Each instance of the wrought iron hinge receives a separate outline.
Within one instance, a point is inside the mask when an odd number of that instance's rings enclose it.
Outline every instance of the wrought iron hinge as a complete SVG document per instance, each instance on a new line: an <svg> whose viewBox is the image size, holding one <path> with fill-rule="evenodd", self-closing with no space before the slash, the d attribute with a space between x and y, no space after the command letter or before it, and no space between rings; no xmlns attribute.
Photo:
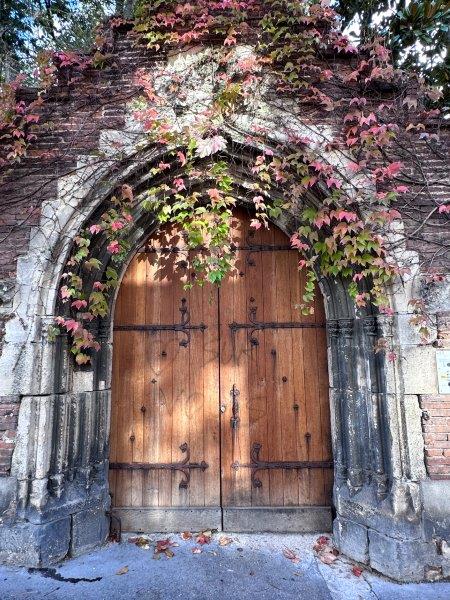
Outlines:
<svg viewBox="0 0 450 600"><path fill-rule="evenodd" d="M249 316L249 323L241 323L233 322L228 325L232 333L233 345L233 350L235 347L235 335L238 330L244 329L249 330L249 340L252 346L259 346L259 341L255 335L257 331L265 330L296 329L310 329L308 328L323 329L326 327L324 323L306 322L261 322L257 320L257 307L254 303L255 299L250 297Z"/></svg>
<svg viewBox="0 0 450 600"><path fill-rule="evenodd" d="M181 452L186 455L185 456L184 460L176 463L140 463L136 462L132 463L110 463L109 468L119 470L141 470L145 471L154 470L161 470L178 471L182 473L183 477L179 484L179 489L186 489L189 487L190 479L190 471L195 469L205 471L209 466L205 461L199 462L190 462L190 452L189 445L185 442L180 447Z"/></svg>
<svg viewBox="0 0 450 600"><path fill-rule="evenodd" d="M249 468L251 471L251 481L254 488L261 488L262 484L261 480L256 475L258 471L280 469L284 470L299 469L333 468L334 464L332 460L313 461L266 461L259 458L260 451L263 445L255 441L252 445L250 453L251 462L246 464L236 461L230 466L236 471L242 468Z"/></svg>
<svg viewBox="0 0 450 600"><path fill-rule="evenodd" d="M239 415L239 402L238 400L240 393L238 389L234 383L230 391L230 394L232 402L232 416L230 420L231 429L236 430L238 426L240 420Z"/></svg>
<svg viewBox="0 0 450 600"><path fill-rule="evenodd" d="M182 347L188 347L191 339L191 331L199 330L199 331L204 332L208 327L203 323L192 325L190 322L190 314L186 298L182 298L179 310L181 316L180 323L174 324L144 324L122 325L114 326L114 331L148 331L152 332L171 331L179 332L185 335L185 339L183 339L178 343Z"/></svg>

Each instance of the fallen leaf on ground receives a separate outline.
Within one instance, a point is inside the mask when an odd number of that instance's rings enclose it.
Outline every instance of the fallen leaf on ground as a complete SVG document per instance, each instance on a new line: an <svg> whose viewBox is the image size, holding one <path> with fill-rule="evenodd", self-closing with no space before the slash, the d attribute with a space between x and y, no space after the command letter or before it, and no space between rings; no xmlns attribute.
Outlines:
<svg viewBox="0 0 450 600"><path fill-rule="evenodd" d="M355 566L352 567L352 572L356 577L360 577L363 571L363 569L359 567Z"/></svg>
<svg viewBox="0 0 450 600"><path fill-rule="evenodd" d="M334 563L337 560L338 556L334 553L332 549L327 549L321 552L320 552L318 556L321 561L325 564L330 565Z"/></svg>
<svg viewBox="0 0 450 600"><path fill-rule="evenodd" d="M202 549L198 547L194 547L192 550L193 555L194 554L198 554L202 553Z"/></svg>
<svg viewBox="0 0 450 600"><path fill-rule="evenodd" d="M181 533L181 538L186 541L192 539L192 537L193 537L191 532L186 531Z"/></svg>
<svg viewBox="0 0 450 600"><path fill-rule="evenodd" d="M226 546L232 543L233 542L232 538L226 536L222 536L219 540L219 545L222 546Z"/></svg>
<svg viewBox="0 0 450 600"><path fill-rule="evenodd" d="M321 551L325 546L327 546L330 540L327 536L320 536L316 541L315 545L313 546L313 550L317 552Z"/></svg>
<svg viewBox="0 0 450 600"><path fill-rule="evenodd" d="M157 540L154 554L154 558L159 559L163 553L168 558L173 558L174 553L170 548L179 545L169 540L171 539L165 539L163 540Z"/></svg>
<svg viewBox="0 0 450 600"><path fill-rule="evenodd" d="M284 548L283 551L283 556L289 560L294 563L299 563L300 559L296 553L292 550L288 548Z"/></svg>
<svg viewBox="0 0 450 600"><path fill-rule="evenodd" d="M321 562L328 565L332 565L337 559L340 552L330 544L330 539L326 536L320 536L316 541L313 547L313 549L317 554L318 557Z"/></svg>
<svg viewBox="0 0 450 600"><path fill-rule="evenodd" d="M131 543L135 544L137 546L142 548L147 549L150 547L150 541L149 539L142 536L138 536L140 537L132 537L128 539L128 542Z"/></svg>
<svg viewBox="0 0 450 600"><path fill-rule="evenodd" d="M197 543L202 544L200 545L209 544L211 541L212 532L209 530L201 532L196 539Z"/></svg>
<svg viewBox="0 0 450 600"><path fill-rule="evenodd" d="M128 573L129 569L128 566L124 566L116 572L116 575L123 575L127 573Z"/></svg>

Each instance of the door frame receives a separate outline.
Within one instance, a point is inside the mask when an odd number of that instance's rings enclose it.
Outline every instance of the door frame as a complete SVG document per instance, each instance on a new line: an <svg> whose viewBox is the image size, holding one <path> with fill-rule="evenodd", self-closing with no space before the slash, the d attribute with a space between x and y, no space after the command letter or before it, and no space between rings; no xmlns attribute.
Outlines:
<svg viewBox="0 0 450 600"><path fill-rule="evenodd" d="M219 389L218 399L219 441L219 460L220 464L219 477L221 490L220 497L220 506L215 507L211 506L113 506L113 513L121 519L123 529L133 531L157 531L166 532L203 527L231 531L276 531L280 532L293 531L302 532L331 531L332 509L331 505L304 504L277 506L239 506L225 504L222 493L223 463L224 457L222 452L223 416L220 406L226 393ZM163 330L169 328L169 324L159 325L155 320L154 324L114 325L114 331L143 330L149 328ZM217 331L218 365L222 365L221 360L222 345L220 340L221 330L220 291L218 297L218 326ZM132 467L123 463L114 463L115 469ZM232 328L233 323L223 322L225 329L228 334L228 327ZM276 319L270 324L263 324L276 329ZM280 251L279 242L274 245L274 252ZM244 215L243 219L239 215L239 221L245 223L248 216ZM184 298L180 301L185 304L187 310L189 305ZM249 322L248 325L258 329L257 324ZM242 251L259 252L245 247ZM305 327L316 327L315 323L311 325L305 322ZM227 280L223 285L233 285ZM246 336L247 342L252 341ZM198 325L194 328L201 329ZM246 326L241 327L251 330Z"/></svg>

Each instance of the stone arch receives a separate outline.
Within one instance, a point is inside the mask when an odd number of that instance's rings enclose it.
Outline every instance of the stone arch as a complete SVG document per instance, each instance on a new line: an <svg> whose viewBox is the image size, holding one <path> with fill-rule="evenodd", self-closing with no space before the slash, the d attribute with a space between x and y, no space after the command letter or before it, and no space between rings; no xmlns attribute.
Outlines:
<svg viewBox="0 0 450 600"><path fill-rule="evenodd" d="M66 199L63 207L58 203L67 188L67 181L61 181L59 197L53 205L45 206L42 226L32 241L29 254L19 264L19 290L16 313L18 319L31 318L18 344L13 344L1 359L12 364L26 343L32 341L31 347L12 370L11 388L20 384L23 398L20 413L17 445L13 459L12 473L17 481L17 492L11 505L9 527L14 528L20 543L13 560L30 564L39 564L60 559L68 553L74 555L102 543L107 533L107 513L109 506L107 475L111 356L111 332L114 298L111 298L111 316L98 323L96 332L102 348L93 358L91 367L75 368L68 358L66 340L61 336L55 345L46 340L46 329L58 312L58 293L62 273L74 238L79 230L101 213L117 185L130 182L138 193L148 185L148 166L162 157L153 148L131 153L118 165L112 160L112 168L93 175L88 166L78 175L81 184L79 197ZM335 466L334 501L336 510L335 543L349 556L390 575L390 559L384 559L375 547L380 536L387 539L392 557L411 535L422 538L417 483L411 475L408 460L411 443L400 431L406 417L392 374L382 355L374 352L374 341L382 333L392 335L388 320L368 311L357 314L342 281L319 278L327 315L333 446ZM136 208L134 224L129 234L130 250L128 261L157 226L154 216ZM296 218L294 211L285 213L274 223L288 235L295 230ZM107 264L106 245L99 241L92 251L106 269ZM241 181L240 203L245 203L245 181ZM235 150L244 157L245 147L236 143ZM46 547L48 538L58 539L58 543ZM318 202L313 193L306 201ZM31 283L25 277L34 270ZM21 549L25 546L30 550L25 556ZM376 550L369 551L369 539ZM41 292L33 297L32 290ZM36 378L36 364L40 370Z"/></svg>

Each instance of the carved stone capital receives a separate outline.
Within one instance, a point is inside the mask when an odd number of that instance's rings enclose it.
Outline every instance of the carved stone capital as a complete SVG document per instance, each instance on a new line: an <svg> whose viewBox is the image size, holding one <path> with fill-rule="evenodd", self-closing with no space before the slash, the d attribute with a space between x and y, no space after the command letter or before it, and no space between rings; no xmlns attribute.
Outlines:
<svg viewBox="0 0 450 600"><path fill-rule="evenodd" d="M369 317L365 317L363 320L363 330L365 334L372 337L376 337L378 333L378 324L377 319L374 315Z"/></svg>
<svg viewBox="0 0 450 600"><path fill-rule="evenodd" d="M352 339L354 330L354 319L341 319L343 320L339 320L339 331L341 336L345 339Z"/></svg>

